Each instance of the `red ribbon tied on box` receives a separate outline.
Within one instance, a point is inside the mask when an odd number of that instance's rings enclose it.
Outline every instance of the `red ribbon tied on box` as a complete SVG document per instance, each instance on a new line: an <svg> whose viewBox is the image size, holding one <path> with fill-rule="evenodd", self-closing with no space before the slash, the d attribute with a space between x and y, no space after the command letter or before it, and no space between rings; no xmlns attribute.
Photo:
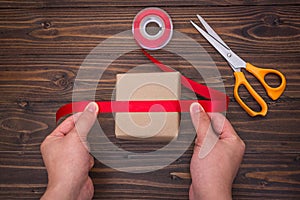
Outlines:
<svg viewBox="0 0 300 200"><path fill-rule="evenodd" d="M181 84L188 89L203 97L205 100L147 100L143 101L139 100L129 101L97 101L96 103L98 104L100 113L123 112L189 112L190 105L194 102L200 103L206 112L224 112L228 109L229 98L226 94L196 82L182 75L181 76ZM69 103L63 106L57 111L56 116L56 123L63 117L70 114L78 112L82 112L90 101L81 101L79 102L75 102ZM174 72L175 70L163 64L148 53L144 50L142 50L145 56L150 60L158 67L163 71L168 72ZM159 106L153 106L155 105L161 105Z"/></svg>

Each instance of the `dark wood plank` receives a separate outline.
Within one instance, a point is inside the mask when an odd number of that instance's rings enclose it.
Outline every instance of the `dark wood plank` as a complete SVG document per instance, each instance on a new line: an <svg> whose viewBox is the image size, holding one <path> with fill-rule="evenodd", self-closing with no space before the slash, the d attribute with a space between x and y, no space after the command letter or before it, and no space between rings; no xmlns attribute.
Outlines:
<svg viewBox="0 0 300 200"><path fill-rule="evenodd" d="M300 104L298 100L297 102L279 102L270 106L268 115L263 118L251 118L234 102L230 103L229 109L227 116L241 137L247 143L247 152L260 153L268 152L287 153L300 153L299 118L294 116L299 116L299 108ZM17 103L0 103L0 134L1 138L0 151L38 151L40 144L43 140L55 127L55 113L58 108L65 103L62 102L58 103L36 102L21 102ZM116 145L120 145L127 150L139 151L146 150L155 150L158 146L152 144L144 145L139 145L135 142L118 141L114 137L114 120L112 115L102 114L99 119L100 124L106 134ZM194 130L190 121L183 121L181 125L185 127L181 134L194 134ZM184 119L189 119L188 114L186 112ZM105 143L100 145L106 145Z"/></svg>
<svg viewBox="0 0 300 200"><path fill-rule="evenodd" d="M159 6L167 10L173 20L175 29L193 38L203 46L215 62L222 76L213 76L208 81L217 87L218 83L224 82L226 91L231 99L227 116L247 146L246 153L238 175L234 183L233 194L235 199L297 199L300 195L299 184L300 170L299 166L300 144L299 110L300 104L299 81L299 64L300 60L299 49L299 1L217 1L142 1L136 2L115 0L111 1L79 0L71 1L23 1L0 1L0 138L0 199L38 199L44 192L47 180L46 173L39 151L39 145L43 140L55 127L55 112L62 105L71 101L73 85L79 68L88 53L103 40L119 32L131 29L132 20L138 11L147 6ZM195 14L201 14L215 29L234 51L246 60L260 67L280 69L287 77L287 88L280 100L272 101L268 98L258 82L251 76L247 76L257 90L268 103L270 113L265 117L250 118L236 103L232 93L234 81L231 70L225 61L189 24L189 19L196 20ZM146 174L130 174L116 171L97 161L91 175L95 184L95 199L187 199L190 181L189 164L192 153L192 146L180 158L166 168ZM140 52L135 51L120 58L110 66L101 80L90 80L85 82L88 93L90 85L99 82L96 94L96 100L110 100L115 83L115 74L126 72L132 68L149 62ZM115 144L130 151L150 151L161 146L150 144L137 145L137 142L118 141L114 138L113 119L111 115L101 115L99 119L106 133ZM205 82L187 62L167 52L160 51L155 56L165 63L175 68L185 75L201 83ZM186 119L184 132L188 134L195 134L190 121ZM252 99L242 90L245 101L251 105ZM193 49L189 46L181 46L192 53ZM270 77L270 82L276 85L276 78ZM207 63L200 67L208 70Z"/></svg>
<svg viewBox="0 0 300 200"><path fill-rule="evenodd" d="M43 54L60 55L88 54L95 46L108 37L126 30L131 30L132 20L140 8L131 8L117 9L113 8L107 9L100 8L96 9L74 9L34 9L29 12L26 10L15 10L5 9L0 11L0 55L6 55L15 56L16 51L20 55L39 55ZM175 29L193 38L206 48L207 46L209 52L213 50L209 45L190 24L189 20L196 20L196 14L201 14L215 29L230 46L234 50L244 57L251 53L268 55L271 57L279 57L283 54L287 54L294 58L299 58L299 42L298 38L299 28L299 20L293 16L299 16L299 10L297 6L280 7L272 6L263 6L247 7L233 6L225 9L220 7L208 7L166 8L173 20Z"/></svg>
<svg viewBox="0 0 300 200"><path fill-rule="evenodd" d="M50 102L57 101L67 102L72 100L73 84L76 78L76 75L84 59L84 56L18 56L19 62L15 62L16 58L8 57L2 57L0 65L0 92L5 98L0 99L0 102L46 101ZM227 93L233 100L233 90L234 78L230 68L219 55L215 55L216 64L220 72L221 77L217 74L213 76L205 83L198 73L189 63L183 62L177 59L171 59L172 54L166 54L163 56L157 56L161 61L178 70L186 76L194 80L204 84L210 83L219 85L223 81ZM139 51L132 54L124 56L116 61L110 66L106 70L102 78L98 81L98 85L96 95L96 100L110 100L115 86L115 76L119 73L123 73L140 65L150 63ZM299 99L300 95L299 90L299 84L297 72L299 70L296 62L289 62L290 58L282 56L280 60L273 61L273 57L269 57L256 55L252 56L247 58L254 61L255 65L266 68L270 67L269 62L279 67L275 67L283 72L288 81L286 90L280 99L283 101L290 101ZM248 79L254 85L256 90L270 103L275 103L269 99L260 84L256 81L254 77L249 75ZM95 85L95 80L84 81L85 92L91 91L91 85ZM210 70L210 67L206 68L202 66L196 66L199 71L206 70ZM270 77L268 80L274 83L278 82L276 77ZM100 68L96 66L90 69L91 74ZM241 95L246 97L246 93Z"/></svg>
<svg viewBox="0 0 300 200"><path fill-rule="evenodd" d="M95 199L188 199L188 189L190 182L188 164L192 151L189 150L178 160L171 165L163 169L154 172L143 174L131 174L119 172L109 168L97 161L94 168L90 173L93 179L95 186ZM266 199L296 199L300 194L298 178L300 174L299 167L299 154L283 154L269 153L255 154L247 153L245 156L237 177L234 183L233 195L234 199L254 199L258 197ZM0 183L1 188L0 197L3 199L15 199L19 197L23 199L36 199L42 195L46 186L47 175L39 152L0 152L1 159L0 164L1 176ZM19 159L19 163L14 161Z"/></svg>
<svg viewBox="0 0 300 200"><path fill-rule="evenodd" d="M242 6L265 5L295 5L299 4L299 1L295 0L286 1L282 0L278 0L274 1L270 0L255 1L251 0L250 1L246 1L230 0L232 1L224 0L215 2L213 1L201 1L189 0L185 1L173 0L161 1L157 0L153 1L138 1L134 2L129 0L112 0L108 1L102 0L86 0L88 1L80 0L60 0L62 1L56 0L41 0L43 1L33 0L24 1L18 0L0 0L0 8L23 8L21 9L28 8L51 8L64 7L68 8L81 7L89 7L87 8L94 7L150 7L148 6L165 7L176 6L176 7L199 6L231 6L238 5Z"/></svg>

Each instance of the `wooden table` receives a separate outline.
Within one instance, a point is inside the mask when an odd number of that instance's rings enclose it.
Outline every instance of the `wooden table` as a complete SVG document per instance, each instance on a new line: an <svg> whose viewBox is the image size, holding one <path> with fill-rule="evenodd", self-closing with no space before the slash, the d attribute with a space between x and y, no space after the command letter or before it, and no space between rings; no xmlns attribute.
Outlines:
<svg viewBox="0 0 300 200"><path fill-rule="evenodd" d="M55 112L60 106L71 101L73 84L79 67L91 50L104 40L117 33L131 29L132 21L137 12L146 7L155 6L166 10L172 18L175 30L184 33L202 45L216 63L222 77L214 77L224 82L226 91L231 100L227 116L247 146L243 162L233 185L233 199L300 199L300 110L300 82L300 51L299 33L300 27L300 2L295 0L289 1L280 0L274 1L269 0L257 1L181 1L177 0L167 1L91 0L87 1L79 0L69 1L31 0L27 1L13 0L0 2L0 129L0 199L37 199L44 193L47 182L47 174L40 154L39 147L44 138L55 128ZM120 172L110 168L97 161L91 172L91 176L95 185L95 199L188 199L189 177L189 164L193 149L192 145L184 154L170 165L158 171L139 174ZM196 14L201 14L220 35L227 44L244 59L260 67L277 69L283 72L287 79L287 89L279 100L272 101L252 76L247 76L257 90L267 102L269 109L267 117L249 117L233 99L233 88L234 80L231 69L225 61L198 33L189 23L189 19L196 20ZM98 82L97 98L108 101L115 84L115 74L125 72L136 65L150 61L136 51L130 55L122 57L107 73L107 78ZM111 116L102 116L99 120L105 125L108 132L113 135L113 121ZM180 71L185 75L197 81L202 81L187 68ZM162 54L161 60L172 62L175 67L179 65L166 54ZM242 92L246 102L251 103L252 99ZM136 145L131 145L132 150L144 150ZM269 81L276 84L276 77L271 76ZM126 148L126 141L122 146Z"/></svg>

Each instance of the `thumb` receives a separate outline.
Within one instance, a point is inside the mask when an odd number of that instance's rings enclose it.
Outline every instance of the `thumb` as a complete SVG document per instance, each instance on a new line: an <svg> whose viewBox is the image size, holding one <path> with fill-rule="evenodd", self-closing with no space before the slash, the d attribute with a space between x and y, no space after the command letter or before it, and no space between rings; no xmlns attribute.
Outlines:
<svg viewBox="0 0 300 200"><path fill-rule="evenodd" d="M99 108L98 107L97 103L93 102L90 102L86 107L84 111L79 117L75 124L74 130L73 132L77 133L80 138L84 141L85 141L89 132L96 120Z"/></svg>
<svg viewBox="0 0 300 200"><path fill-rule="evenodd" d="M196 145L200 146L202 145L207 132L210 127L211 122L209 117L200 104L195 102L196 103L192 103L190 107L190 113L192 121L193 124L197 134L196 143Z"/></svg>
<svg viewBox="0 0 300 200"><path fill-rule="evenodd" d="M195 148L197 153L199 151L198 157L201 159L207 156L212 150L215 145L218 141L219 139L219 134L215 132L212 126L211 120L208 114L207 114L199 103L193 103L190 108L191 112L191 117L195 128L197 133L197 138L195 142L196 146L201 148Z"/></svg>

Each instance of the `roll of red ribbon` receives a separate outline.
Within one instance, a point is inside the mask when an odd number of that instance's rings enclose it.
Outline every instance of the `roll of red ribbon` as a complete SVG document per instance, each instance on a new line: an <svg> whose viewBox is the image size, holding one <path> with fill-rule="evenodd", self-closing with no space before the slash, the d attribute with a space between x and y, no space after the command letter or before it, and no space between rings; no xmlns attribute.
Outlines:
<svg viewBox="0 0 300 200"><path fill-rule="evenodd" d="M158 8L152 7L141 10L134 19L133 23L132 28L133 35L136 41L142 48L150 50L155 50L163 48L170 40L172 36L173 32L173 28L172 21L168 14L163 10ZM147 26L151 23L155 23L158 27L159 28L154 28L152 29L159 30L154 33L153 34L149 33L150 28Z"/></svg>

